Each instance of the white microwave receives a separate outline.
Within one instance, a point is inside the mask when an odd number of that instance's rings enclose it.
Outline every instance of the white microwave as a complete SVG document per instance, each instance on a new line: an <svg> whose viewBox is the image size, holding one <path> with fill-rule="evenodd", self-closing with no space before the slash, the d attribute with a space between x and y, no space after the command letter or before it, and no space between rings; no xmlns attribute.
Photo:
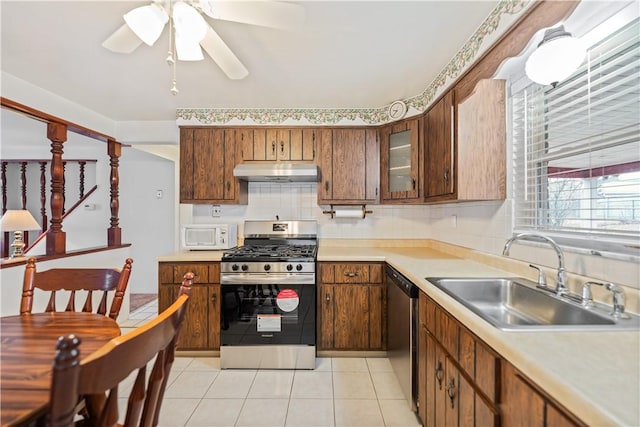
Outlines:
<svg viewBox="0 0 640 427"><path fill-rule="evenodd" d="M228 249L236 246L237 242L237 224L190 224L181 226L181 248L184 250L219 250Z"/></svg>

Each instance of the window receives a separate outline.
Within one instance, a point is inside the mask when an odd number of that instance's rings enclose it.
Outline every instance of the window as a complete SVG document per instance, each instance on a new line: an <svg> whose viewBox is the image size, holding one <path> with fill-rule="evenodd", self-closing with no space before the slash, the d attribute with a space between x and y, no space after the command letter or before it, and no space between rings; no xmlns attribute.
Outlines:
<svg viewBox="0 0 640 427"><path fill-rule="evenodd" d="M540 231L550 235L565 245L590 249L599 253L608 252L640 255L640 21L636 19L589 48L586 61L571 77L553 87L531 84L512 95L513 127L514 228L516 232Z"/></svg>

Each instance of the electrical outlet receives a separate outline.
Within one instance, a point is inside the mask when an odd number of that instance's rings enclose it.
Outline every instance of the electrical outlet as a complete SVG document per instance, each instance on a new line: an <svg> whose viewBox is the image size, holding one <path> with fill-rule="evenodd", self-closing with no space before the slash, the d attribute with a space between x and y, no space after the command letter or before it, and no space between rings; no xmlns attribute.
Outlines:
<svg viewBox="0 0 640 427"><path fill-rule="evenodd" d="M213 205L212 208L212 217L220 217L222 214L222 209L220 205Z"/></svg>

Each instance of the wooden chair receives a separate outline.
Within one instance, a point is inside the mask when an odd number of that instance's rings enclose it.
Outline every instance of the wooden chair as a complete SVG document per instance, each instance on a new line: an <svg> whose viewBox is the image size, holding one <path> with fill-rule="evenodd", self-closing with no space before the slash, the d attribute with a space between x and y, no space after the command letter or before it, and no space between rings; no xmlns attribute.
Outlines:
<svg viewBox="0 0 640 427"><path fill-rule="evenodd" d="M177 338L186 310L194 274L188 271L184 277L177 300L154 319L124 335L113 339L99 350L80 361L80 337L69 335L59 338L54 359L49 411L45 425L52 427L66 427L74 425L74 418L78 412L79 402L85 404L83 425L100 426L118 426L118 385L137 369L136 378L129 396L124 426L156 426L165 389L174 358ZM155 359L146 385L146 366Z"/></svg>
<svg viewBox="0 0 640 427"><path fill-rule="evenodd" d="M55 268L40 272L36 271L35 258L28 258L23 281L23 290L21 299L20 314L30 314L32 310L34 297L34 289L38 289L51 292L45 312L56 312L56 293L60 291L68 291L69 297L65 311L76 311L75 304L76 291L88 291L82 310L84 312L93 312L93 291L103 293L95 313L107 315L107 302L110 291L114 294L108 314L109 317L115 320L119 314L131 271L133 259L127 258L122 270L103 268Z"/></svg>

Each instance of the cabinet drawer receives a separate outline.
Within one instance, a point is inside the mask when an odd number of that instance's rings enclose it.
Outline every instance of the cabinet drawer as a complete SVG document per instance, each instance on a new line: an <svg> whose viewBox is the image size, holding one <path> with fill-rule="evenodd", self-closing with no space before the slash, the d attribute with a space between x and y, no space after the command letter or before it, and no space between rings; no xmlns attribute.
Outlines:
<svg viewBox="0 0 640 427"><path fill-rule="evenodd" d="M324 263L320 265L320 279L321 283L380 283L382 279L382 268L378 265L371 265L374 267L378 267L378 269L374 269L374 277L375 281L373 281L370 272L370 265L361 263L341 263L337 264L333 263Z"/></svg>
<svg viewBox="0 0 640 427"><path fill-rule="evenodd" d="M209 283L209 263L180 263L178 264L174 264L174 283L181 283L183 279L185 273L190 271L194 273L194 278L193 283ZM217 281L219 282L219 272Z"/></svg>

